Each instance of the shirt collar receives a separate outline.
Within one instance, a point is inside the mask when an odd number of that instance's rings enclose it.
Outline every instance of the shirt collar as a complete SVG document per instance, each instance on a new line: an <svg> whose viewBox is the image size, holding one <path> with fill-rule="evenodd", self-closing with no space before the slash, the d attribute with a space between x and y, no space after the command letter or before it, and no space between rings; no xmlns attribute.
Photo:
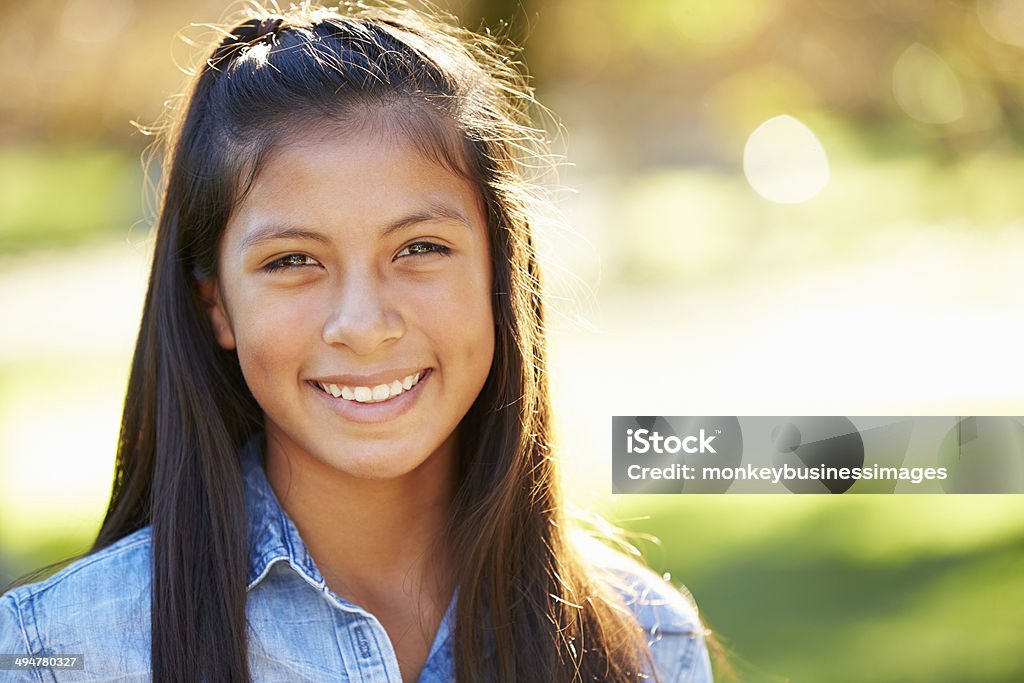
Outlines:
<svg viewBox="0 0 1024 683"><path fill-rule="evenodd" d="M275 562L285 560L310 583L322 590L326 584L293 523L279 503L266 477L261 461L263 434L259 433L250 438L239 453L245 491L249 546L247 582L247 591L251 589L262 580Z"/></svg>
<svg viewBox="0 0 1024 683"><path fill-rule="evenodd" d="M247 592L262 581L276 562L285 561L309 583L330 596L343 608L360 612L364 610L333 594L327 586L292 521L280 504L265 475L261 455L265 445L264 436L262 432L252 436L239 452L245 493L249 546L247 578ZM434 658L436 649L446 646L454 633L455 607L458 595L458 586L440 624L438 636L427 660ZM489 632L485 646L485 657L493 656L495 648L493 634Z"/></svg>

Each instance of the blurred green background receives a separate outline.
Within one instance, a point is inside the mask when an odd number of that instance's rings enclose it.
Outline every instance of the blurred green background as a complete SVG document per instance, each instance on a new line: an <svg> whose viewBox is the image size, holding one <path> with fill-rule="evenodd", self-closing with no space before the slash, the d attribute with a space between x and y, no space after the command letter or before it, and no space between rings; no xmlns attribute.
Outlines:
<svg viewBox="0 0 1024 683"><path fill-rule="evenodd" d="M550 224L542 227L541 242L551 296L552 375L566 483L575 502L633 530L652 566L690 588L744 681L1024 681L1024 498L1017 496L611 496L610 415L1024 414L1024 374L1019 351L1024 330L1024 192L1024 0L768 0L500 1L466 0L444 4L471 28L486 26L519 41L540 99L560 117L561 127L546 121L563 163ZM0 581L85 549L98 527L109 491L121 402L144 289L154 207L139 157L150 140L129 123L154 124L200 52L214 34L202 24L227 17L223 2L118 0L0 1L8 29L0 46L0 466Z"/></svg>

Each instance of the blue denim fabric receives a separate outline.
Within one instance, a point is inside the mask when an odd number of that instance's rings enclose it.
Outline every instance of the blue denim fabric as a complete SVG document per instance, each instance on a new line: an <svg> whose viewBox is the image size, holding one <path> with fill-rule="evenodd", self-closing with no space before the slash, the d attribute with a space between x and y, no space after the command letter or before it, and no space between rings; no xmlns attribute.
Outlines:
<svg viewBox="0 0 1024 683"><path fill-rule="evenodd" d="M278 502L260 464L258 439L240 450L246 490L249 542L247 619L250 625L250 658L253 680L262 683L343 681L401 683L397 660L387 633L374 615L330 591L289 517ZM46 580L12 590L0 598L0 654L84 654L84 670L0 670L0 681L150 681L150 530L149 526L71 565ZM617 590L647 631L656 670L661 681L701 683L711 680L711 669L702 629L693 604L655 575L613 553L597 552L595 566ZM457 590L448 607L418 681L424 683L454 681L452 641Z"/></svg>

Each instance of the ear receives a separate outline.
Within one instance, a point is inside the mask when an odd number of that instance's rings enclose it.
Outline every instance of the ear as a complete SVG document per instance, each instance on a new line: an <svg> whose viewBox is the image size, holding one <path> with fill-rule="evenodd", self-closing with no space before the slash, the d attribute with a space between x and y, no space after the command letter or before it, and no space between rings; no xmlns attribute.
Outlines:
<svg viewBox="0 0 1024 683"><path fill-rule="evenodd" d="M227 350L235 349L236 345L230 318L225 307L218 283L212 279L201 279L198 283L201 297L218 343L221 347Z"/></svg>

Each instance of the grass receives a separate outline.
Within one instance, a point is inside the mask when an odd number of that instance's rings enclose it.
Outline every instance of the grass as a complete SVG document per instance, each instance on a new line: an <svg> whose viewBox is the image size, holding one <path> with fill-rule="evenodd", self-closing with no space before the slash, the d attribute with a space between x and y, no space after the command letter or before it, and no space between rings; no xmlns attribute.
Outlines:
<svg viewBox="0 0 1024 683"><path fill-rule="evenodd" d="M624 523L626 528L661 538L662 546L641 545L653 566L685 584L693 593L711 627L734 650L734 660L743 681L925 681L934 682L987 681L1008 683L1024 679L1024 661L1019 650L1019 634L1024 631L1024 616L1017 608L1024 594L1024 501L1012 496L907 496L837 498L768 496L678 497L665 502L626 496L606 510L613 520L648 515L647 521Z"/></svg>
<svg viewBox="0 0 1024 683"><path fill-rule="evenodd" d="M65 248L129 234L141 217L141 163L136 156L118 149L81 147L65 148L27 146L0 148L0 254L14 254L45 247Z"/></svg>

